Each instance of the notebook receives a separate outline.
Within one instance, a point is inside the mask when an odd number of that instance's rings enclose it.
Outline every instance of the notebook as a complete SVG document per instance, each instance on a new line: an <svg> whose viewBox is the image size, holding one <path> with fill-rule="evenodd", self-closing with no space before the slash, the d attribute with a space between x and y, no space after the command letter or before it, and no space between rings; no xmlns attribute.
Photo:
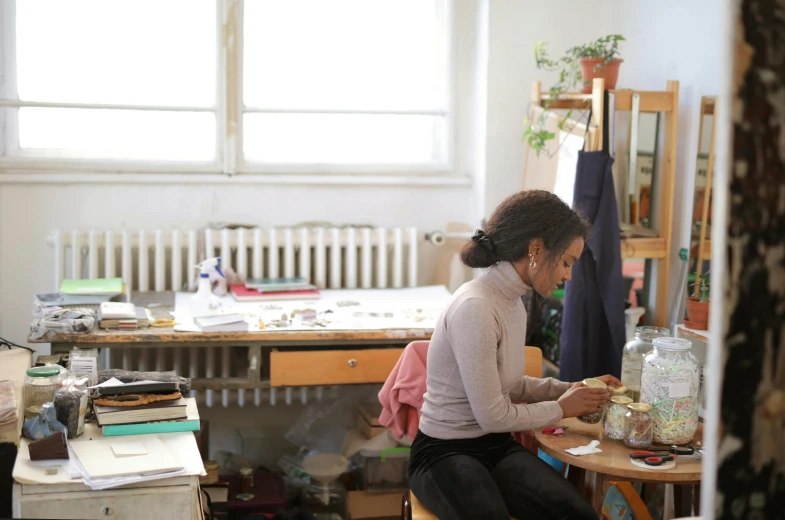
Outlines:
<svg viewBox="0 0 785 520"><path fill-rule="evenodd" d="M236 301L263 301L286 300L311 300L320 298L320 294L318 290L294 290L278 292L263 292L253 289L249 289L242 285L232 285L230 287L232 294Z"/></svg>
<svg viewBox="0 0 785 520"><path fill-rule="evenodd" d="M245 287L249 289L258 289L266 292L275 291L298 290L307 290L316 288L311 285L305 277L280 277L278 278L251 278L246 281Z"/></svg>
<svg viewBox="0 0 785 520"><path fill-rule="evenodd" d="M94 437L69 443L82 466L90 479L108 478L129 475L151 475L173 471L183 470L183 465L178 462L163 442L155 434L133 436L131 439ZM135 447L141 444L145 453L132 456L117 456L116 452L123 446L132 443Z"/></svg>
<svg viewBox="0 0 785 520"><path fill-rule="evenodd" d="M112 436L135 435L165 433L183 432L192 431L199 431L200 427L200 419L195 398L184 398L186 402L186 418L177 420L169 420L128 424L107 425L102 427L102 432L104 436Z"/></svg>
<svg viewBox="0 0 785 520"><path fill-rule="evenodd" d="M123 283L121 278L100 278L98 279L66 279L62 281L60 288L60 293L71 294L109 295L114 295L123 292Z"/></svg>
<svg viewBox="0 0 785 520"><path fill-rule="evenodd" d="M236 314L227 314L225 315L213 316L197 318L195 320L196 325L200 328L202 332L226 332L247 331L249 326L247 322L242 315Z"/></svg>
<svg viewBox="0 0 785 520"><path fill-rule="evenodd" d="M95 405L95 409L97 421L100 426L136 423L142 423L152 421L183 419L187 418L187 401L183 398L169 401L160 401L144 405L132 407L123 407Z"/></svg>

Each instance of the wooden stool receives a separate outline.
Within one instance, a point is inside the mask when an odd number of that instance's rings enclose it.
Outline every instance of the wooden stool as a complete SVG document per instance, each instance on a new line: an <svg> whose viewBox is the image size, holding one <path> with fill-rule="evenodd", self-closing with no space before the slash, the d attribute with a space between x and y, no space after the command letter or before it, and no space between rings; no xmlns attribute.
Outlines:
<svg viewBox="0 0 785 520"><path fill-rule="evenodd" d="M403 498L403 503L401 520L440 520L421 503L411 491L405 491ZM511 516L511 520L515 520L515 518Z"/></svg>

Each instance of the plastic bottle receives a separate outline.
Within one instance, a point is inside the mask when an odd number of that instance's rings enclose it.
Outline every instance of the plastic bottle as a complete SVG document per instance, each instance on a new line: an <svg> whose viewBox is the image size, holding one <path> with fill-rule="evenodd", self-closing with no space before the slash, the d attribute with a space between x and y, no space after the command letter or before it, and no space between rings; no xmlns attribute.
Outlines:
<svg viewBox="0 0 785 520"><path fill-rule="evenodd" d="M200 269L197 291L191 299L191 313L193 318L196 318L215 315L220 306L220 299L212 293L212 284L210 276L213 271L225 279L225 276L220 269L221 257L216 257L207 259L197 265L196 268Z"/></svg>

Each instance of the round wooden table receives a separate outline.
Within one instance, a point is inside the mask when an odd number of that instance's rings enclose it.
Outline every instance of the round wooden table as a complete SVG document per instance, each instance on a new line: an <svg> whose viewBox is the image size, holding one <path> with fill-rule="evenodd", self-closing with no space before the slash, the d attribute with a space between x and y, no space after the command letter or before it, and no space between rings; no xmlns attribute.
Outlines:
<svg viewBox="0 0 785 520"><path fill-rule="evenodd" d="M675 484L674 497L679 515L679 509L687 510L692 502L691 496L700 483L702 467L701 459L677 459L676 467L668 470L644 469L632 464L629 455L633 450L625 446L623 442L605 438L603 423L592 425L586 424L574 418L563 420L553 426L564 426L568 427L564 434L556 436L536 431L535 436L541 450L554 458L571 466L568 477L591 502L599 514L605 495L603 485L615 481L625 481ZM588 445L593 440L599 440L601 453L579 456L570 455L565 449ZM697 449L702 448L702 425L700 425L697 434L690 444ZM699 494L695 493L697 505Z"/></svg>

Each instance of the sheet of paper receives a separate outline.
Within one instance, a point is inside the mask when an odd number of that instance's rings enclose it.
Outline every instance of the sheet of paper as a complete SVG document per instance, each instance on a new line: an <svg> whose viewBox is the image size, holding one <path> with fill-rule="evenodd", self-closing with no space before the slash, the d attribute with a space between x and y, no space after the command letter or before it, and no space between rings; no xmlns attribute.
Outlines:
<svg viewBox="0 0 785 520"><path fill-rule="evenodd" d="M562 131L558 133L559 144L556 175L553 192L555 194L572 208L574 196L574 189L578 156L578 152L583 148L584 140L583 138Z"/></svg>
<svg viewBox="0 0 785 520"><path fill-rule="evenodd" d="M118 457L145 455L148 453L143 443L139 442L126 442L124 443L113 443L111 447L114 454Z"/></svg>

